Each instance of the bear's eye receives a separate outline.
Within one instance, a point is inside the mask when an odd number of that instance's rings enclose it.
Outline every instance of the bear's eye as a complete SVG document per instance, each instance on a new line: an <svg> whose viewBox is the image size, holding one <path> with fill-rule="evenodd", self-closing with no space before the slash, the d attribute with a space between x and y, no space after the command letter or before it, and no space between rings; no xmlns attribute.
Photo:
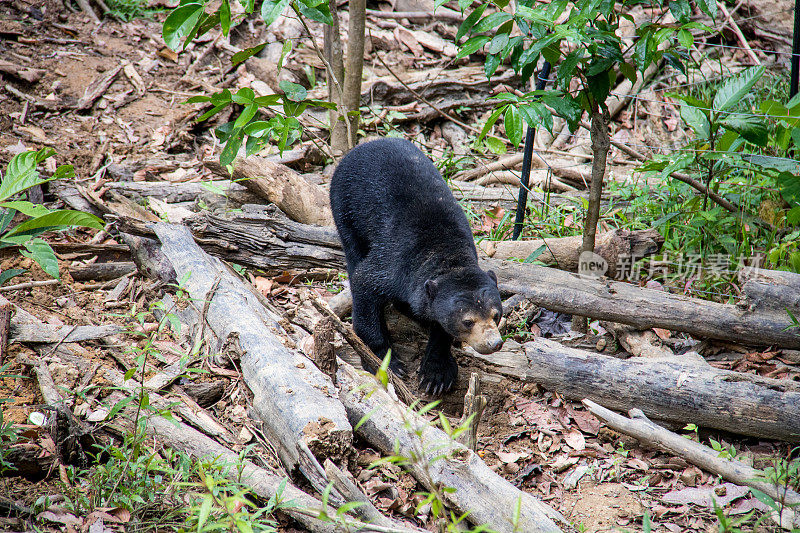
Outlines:
<svg viewBox="0 0 800 533"><path fill-rule="evenodd" d="M471 329L474 327L475 323L473 320L469 320L468 318L468 320L464 320L462 323L465 329Z"/></svg>
<svg viewBox="0 0 800 533"><path fill-rule="evenodd" d="M494 323L499 323L500 315L496 309L493 309L491 315L492 320L496 322Z"/></svg>

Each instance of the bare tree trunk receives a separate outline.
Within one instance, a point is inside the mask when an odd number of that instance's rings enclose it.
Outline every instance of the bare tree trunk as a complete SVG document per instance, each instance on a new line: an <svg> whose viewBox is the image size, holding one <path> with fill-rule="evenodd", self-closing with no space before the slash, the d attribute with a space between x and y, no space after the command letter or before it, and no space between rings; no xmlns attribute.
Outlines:
<svg viewBox="0 0 800 533"><path fill-rule="evenodd" d="M347 114L346 120L350 123L347 129L348 137L348 148L355 147L360 115L359 111L361 98L365 29L366 7L366 0L350 0L349 9L348 45L346 71L344 86L344 104Z"/></svg>
<svg viewBox="0 0 800 533"><path fill-rule="evenodd" d="M328 82L328 95L331 102L337 103L337 109L330 110L329 114L331 133L331 148L335 151L344 151L346 146L337 148L336 144L346 141L346 126L340 119L339 110L345 107L340 90L342 91L345 74L343 60L343 50L340 35L337 0L329 0L329 6L333 24L324 26L324 54L332 71L327 72Z"/></svg>
<svg viewBox="0 0 800 533"><path fill-rule="evenodd" d="M347 37L347 61L346 70L342 65L342 50L338 24L335 14L335 0L330 0L331 12L334 17L334 25L325 28L325 50L326 56L330 53L329 61L334 70L341 69L341 74L335 73L341 84L342 90L341 100L338 94L334 95L339 106L338 111L331 111L331 147L335 154L345 152L354 147L359 123L359 113L363 64L365 22L366 12L366 0L354 0L349 3L349 21ZM342 111L346 114L343 117L338 113ZM332 56L338 53L338 58Z"/></svg>
<svg viewBox="0 0 800 533"><path fill-rule="evenodd" d="M608 152L610 147L610 139L608 131L608 123L606 113L598 109L592 113L591 131L592 149L593 153L592 174L588 206L583 235L582 252L594 252L596 231L599 218L600 206ZM587 320L583 317L573 315L572 328L577 331L585 333L587 329Z"/></svg>

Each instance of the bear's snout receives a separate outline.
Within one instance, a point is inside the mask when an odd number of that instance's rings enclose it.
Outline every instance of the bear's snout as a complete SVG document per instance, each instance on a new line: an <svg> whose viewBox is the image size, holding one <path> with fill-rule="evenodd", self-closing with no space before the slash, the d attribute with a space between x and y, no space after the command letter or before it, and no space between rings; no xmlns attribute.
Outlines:
<svg viewBox="0 0 800 533"><path fill-rule="evenodd" d="M495 322L491 319L485 319L475 323L464 342L481 354L490 354L500 349L503 344L502 338Z"/></svg>

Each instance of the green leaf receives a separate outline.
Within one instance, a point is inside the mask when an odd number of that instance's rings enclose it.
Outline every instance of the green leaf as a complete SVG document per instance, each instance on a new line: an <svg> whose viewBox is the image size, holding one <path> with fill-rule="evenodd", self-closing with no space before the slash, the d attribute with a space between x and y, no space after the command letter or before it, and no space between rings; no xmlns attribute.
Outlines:
<svg viewBox="0 0 800 533"><path fill-rule="evenodd" d="M235 122L233 128L238 129L242 128L250 122L258 111L258 105L254 103L247 106L240 115Z"/></svg>
<svg viewBox="0 0 800 533"><path fill-rule="evenodd" d="M307 96L307 90L301 85L285 80L280 80L279 86L289 100L295 102L302 102Z"/></svg>
<svg viewBox="0 0 800 533"><path fill-rule="evenodd" d="M484 139L487 146L493 153L498 154L506 154L506 147L504 142L500 139L496 137L492 136L488 136Z"/></svg>
<svg viewBox="0 0 800 533"><path fill-rule="evenodd" d="M487 134L503 112L503 107L499 107L495 109L485 123L478 137L476 142L480 143L481 141Z"/></svg>
<svg viewBox="0 0 800 533"><path fill-rule="evenodd" d="M768 132L767 127L762 117L750 115L728 115L718 122L727 128L737 132L748 141L759 146L766 146L768 139Z"/></svg>
<svg viewBox="0 0 800 533"><path fill-rule="evenodd" d="M509 37L507 33L502 33L495 36L491 41L487 49L487 53L492 55L497 54L504 50L507 45L509 41Z"/></svg>
<svg viewBox="0 0 800 533"><path fill-rule="evenodd" d="M162 35L167 46L173 50L177 50L181 38L185 36L193 29L204 9L204 5L199 3L184 4L173 10L164 22L162 31Z"/></svg>
<svg viewBox="0 0 800 533"><path fill-rule="evenodd" d="M2 285L14 277L23 273L27 271L24 269L8 269L0 272L0 285Z"/></svg>
<svg viewBox="0 0 800 533"><path fill-rule="evenodd" d="M710 138L710 123L705 113L699 109L690 105L683 105L680 109L680 114L684 121L692 128L699 139L706 140Z"/></svg>
<svg viewBox="0 0 800 533"><path fill-rule="evenodd" d="M484 66L484 72L488 80L493 75L498 67L502 61L502 57L499 53L494 55L489 55L486 59Z"/></svg>
<svg viewBox="0 0 800 533"><path fill-rule="evenodd" d="M34 186L50 181L49 179L40 179L36 167L40 161L39 157L41 152L28 151L15 155L8 164L6 174L0 183L0 201L4 201Z"/></svg>
<svg viewBox="0 0 800 533"><path fill-rule="evenodd" d="M262 18L267 26L271 25L282 13L289 4L291 0L268 0L263 2L261 12Z"/></svg>
<svg viewBox="0 0 800 533"><path fill-rule="evenodd" d="M0 207L12 209L30 217L39 217L51 213L51 210L42 205L36 204L26 201L9 201L7 202L0 203Z"/></svg>
<svg viewBox="0 0 800 533"><path fill-rule="evenodd" d="M761 77L765 71L764 65L746 69L735 76L727 79L718 90L713 100L712 107L715 112L723 111L737 104L745 94L747 94L754 85Z"/></svg>
<svg viewBox="0 0 800 533"><path fill-rule="evenodd" d="M72 210L57 210L49 213L45 215L30 219L18 225L3 236L7 238L18 235L22 235L40 230L45 230L54 229L62 227L87 227L97 229L102 229L104 225L103 221L97 217L91 214Z"/></svg>
<svg viewBox="0 0 800 533"><path fill-rule="evenodd" d="M458 41L471 30L471 29L477 22L480 18L484 12L488 5L489 4L484 3L474 10L461 24L457 32L455 40Z"/></svg>
<svg viewBox="0 0 800 533"><path fill-rule="evenodd" d="M294 4L298 9L302 16L321 23L329 25L333 25L333 20L330 11L328 0L297 0Z"/></svg>
<svg viewBox="0 0 800 533"><path fill-rule="evenodd" d="M759 155L746 155L748 154L742 156L743 159L753 164L766 168L772 169L781 172L787 172L795 174L800 174L800 163L790 159L778 157Z"/></svg>
<svg viewBox="0 0 800 533"><path fill-rule="evenodd" d="M517 108L510 104L506 108L504 119L504 125L507 135L513 146L517 147L522 139L523 133L523 120Z"/></svg>
<svg viewBox="0 0 800 533"><path fill-rule="evenodd" d="M710 16L712 20L716 18L718 9L717 5L716 0L696 0L699 8L706 14Z"/></svg>
<svg viewBox="0 0 800 533"><path fill-rule="evenodd" d="M213 494L207 494L203 496L203 500L198 513L197 522L197 532L203 531L203 527L211 513L212 509L213 501Z"/></svg>
<svg viewBox="0 0 800 533"><path fill-rule="evenodd" d="M60 279L57 259L54 252L48 243L41 239L33 239L24 243L25 250L20 251L23 256L33 259L47 274L56 279Z"/></svg>
<svg viewBox="0 0 800 533"><path fill-rule="evenodd" d="M543 253L547 250L546 245L542 245L539 247L527 257L525 259L522 263L532 263Z"/></svg>
<svg viewBox="0 0 800 533"><path fill-rule="evenodd" d="M472 28L473 33L481 33L493 29L502 24L512 19L512 15L505 12L496 12L485 17Z"/></svg>
<svg viewBox="0 0 800 533"><path fill-rule="evenodd" d="M224 166L232 164L239 150L243 141L242 131L235 131L227 140L224 148L220 156L220 163Z"/></svg>
<svg viewBox="0 0 800 533"><path fill-rule="evenodd" d="M690 20L692 10L688 0L671 0L667 3L669 4L669 9L675 19L682 23L688 23Z"/></svg>
<svg viewBox="0 0 800 533"><path fill-rule="evenodd" d="M482 48L491 38L487 36L475 36L466 41L457 55L455 59L459 59L470 55L476 52Z"/></svg>
<svg viewBox="0 0 800 533"><path fill-rule="evenodd" d="M293 47L293 42L291 39L287 39L283 44L277 67L278 72L279 74L283 66L284 61L287 56L291 51Z"/></svg>
<svg viewBox="0 0 800 533"><path fill-rule="evenodd" d="M678 42L685 48L688 50L693 46L694 40L693 35L688 30L684 29L680 29L678 32L677 37Z"/></svg>
<svg viewBox="0 0 800 533"><path fill-rule="evenodd" d="M235 103L243 105L248 105L253 103L255 98L255 94L253 90L249 87L245 87L241 89L235 94L231 96L231 100Z"/></svg>
<svg viewBox="0 0 800 533"><path fill-rule="evenodd" d="M222 0L219 11L220 23L221 28L223 36L227 37L229 33L230 29L231 19L231 10L229 0Z"/></svg>
<svg viewBox="0 0 800 533"><path fill-rule="evenodd" d="M263 50L267 43L261 43L259 45L239 51L232 56L231 61L234 66L239 64L256 54Z"/></svg>
<svg viewBox="0 0 800 533"><path fill-rule="evenodd" d="M203 103L210 102L211 98L208 96L201 95L197 95L189 98L184 103L188 104L197 103Z"/></svg>

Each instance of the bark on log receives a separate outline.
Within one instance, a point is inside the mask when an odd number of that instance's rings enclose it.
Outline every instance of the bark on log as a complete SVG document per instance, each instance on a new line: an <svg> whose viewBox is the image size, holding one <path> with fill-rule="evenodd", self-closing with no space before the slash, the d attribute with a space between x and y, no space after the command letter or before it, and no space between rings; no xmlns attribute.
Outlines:
<svg viewBox="0 0 800 533"><path fill-rule="evenodd" d="M69 268L70 274L74 281L87 281L91 280L104 281L114 280L132 272L136 271L135 263L126 261L127 262L118 262L96 263L85 265L74 266Z"/></svg>
<svg viewBox="0 0 800 533"><path fill-rule="evenodd" d="M751 301L754 307L765 309L790 310L796 317L800 318L800 274L783 271L770 270L758 268L743 268L739 275L744 282L743 289Z"/></svg>
<svg viewBox="0 0 800 533"><path fill-rule="evenodd" d="M587 409L610 427L625 434L632 436L648 446L661 449L678 456L699 467L728 481L757 489L779 502L795 507L800 506L800 494L790 489L784 490L764 480L764 472L753 468L735 459L723 459L718 452L706 446L665 429L647 418L640 409L631 409L627 418L601 406L590 400L582 400ZM800 527L800 514L793 517L795 523Z"/></svg>
<svg viewBox="0 0 800 533"><path fill-rule="evenodd" d="M558 513L529 494L520 490L488 468L478 455L457 442L389 396L385 390L377 386L377 381L370 375L357 372L351 365L341 362L337 376L340 387L340 399L347 409L351 422L355 424L367 416L367 420L357 430L360 435L382 452L395 455L424 457L427 468L418 460L409 465L413 474L425 487L453 487L456 491L443 494L448 504L463 512L470 511L466 519L476 525L485 524L498 532L524 531L528 533L560 531L560 527L569 527L565 519ZM421 439L404 427L404 420L408 421L411 427L422 432ZM519 502L521 503L519 517L515 528L512 518Z"/></svg>
<svg viewBox="0 0 800 533"><path fill-rule="evenodd" d="M293 501L294 505L282 508L282 512L296 520L311 531L318 533L338 533L343 529L330 522L318 520L319 512L324 507L319 500L307 494L292 484L287 482L284 476L277 475L248 461L242 461L241 481L253 490L256 494L265 499L282 494L283 501ZM182 423L167 420L157 416L147 418L147 431L168 446L201 459L216 459L228 464L236 464L240 462L239 455L198 431ZM347 517L348 527L358 531L392 533L418 533L417 529L404 526L395 522L393 527L383 527L366 524ZM326 511L335 515L335 509L330 508ZM281 486L286 483L281 494Z"/></svg>
<svg viewBox="0 0 800 533"><path fill-rule="evenodd" d="M263 158L252 156L234 161L233 179L240 182L249 190L276 205L293 220L309 224L328 226L334 225L328 202L328 195L322 188L304 179L300 174L286 166ZM223 175L227 173L216 160L205 160L204 165L216 173Z"/></svg>
<svg viewBox="0 0 800 533"><path fill-rule="evenodd" d="M218 190L220 194L228 198L232 203L241 205L259 203L263 198L249 191L242 185L229 179L212 181L210 188L199 182L189 182L173 183L160 181L156 182L139 182L127 181L105 183L105 187L127 196L154 197L170 203L193 202L200 198L217 195L213 190Z"/></svg>
<svg viewBox="0 0 800 533"><path fill-rule="evenodd" d="M708 365L660 359L633 358L625 360L567 347L555 342L540 338L513 349L507 342L507 349L488 355L482 355L470 350L470 354L488 364L501 374L537 384L576 400L588 399L622 412L637 406L650 418L684 424L691 423L739 434L797 442L800 438L800 383L717 369Z"/></svg>
<svg viewBox="0 0 800 533"><path fill-rule="evenodd" d="M259 206L249 205L243 207L242 214L219 216L204 213L185 221L199 243L211 253L230 261L256 267L271 273L278 273L288 270L304 270L316 268L344 268L344 254L335 228L314 226L295 222L286 217L276 206Z"/></svg>
<svg viewBox="0 0 800 533"><path fill-rule="evenodd" d="M736 305L724 304L643 288L627 283L584 278L559 270L527 264L508 262L495 259L480 260L481 268L494 270L498 277L501 291L522 294L533 303L551 310L628 324L641 329L656 327L707 337L754 345L774 345L786 348L800 348L800 331L790 328L792 323L786 311L743 308Z"/></svg>
<svg viewBox="0 0 800 533"><path fill-rule="evenodd" d="M122 326L113 324L97 326L57 326L39 322L35 323L29 323L14 316L11 321L10 330L10 342L31 343L58 343L83 342L89 340L93 340L121 333L126 329Z"/></svg>
<svg viewBox="0 0 800 533"><path fill-rule="evenodd" d="M263 422L271 440L278 447L280 457L290 471L299 466L298 442L303 442L313 451L323 457L339 457L348 454L352 439L352 431L342 406L335 398L335 389L330 379L319 371L310 361L295 350L284 345L287 336L279 324L279 318L263 307L254 294L217 259L210 257L199 248L186 228L160 223L153 226L162 246L162 251L174 268L178 279L187 278L182 286L195 301L204 301L213 286L219 284L211 299L207 315L208 324L218 338L225 339L235 336L242 351L241 362L243 377L254 394L253 406ZM308 477L314 474L303 471Z"/></svg>
<svg viewBox="0 0 800 533"><path fill-rule="evenodd" d="M620 279L629 274L625 267L629 267L638 259L657 253L663 244L664 238L654 229L632 231L616 229L597 235L594 252L604 258L608 264L608 276ZM577 272L582 239L580 236L569 237L513 241L482 241L479 246L488 256L497 259L526 258L544 245L545 249L536 259L546 264L551 264L562 270Z"/></svg>

